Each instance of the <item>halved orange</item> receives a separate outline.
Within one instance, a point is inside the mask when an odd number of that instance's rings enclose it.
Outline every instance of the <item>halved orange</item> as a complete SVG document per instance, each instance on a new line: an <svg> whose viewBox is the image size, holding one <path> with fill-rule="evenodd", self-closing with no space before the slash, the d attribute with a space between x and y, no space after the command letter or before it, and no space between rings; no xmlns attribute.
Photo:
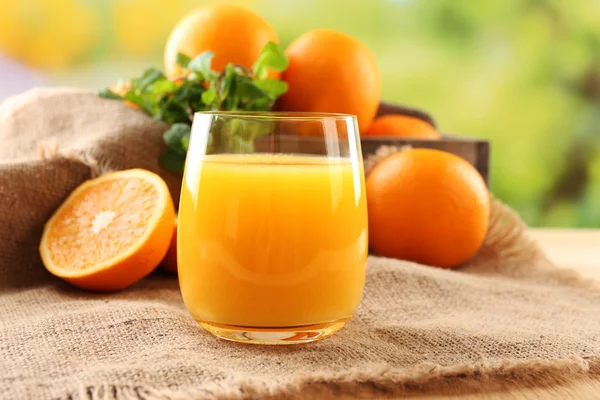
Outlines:
<svg viewBox="0 0 600 400"><path fill-rule="evenodd" d="M46 223L39 248L42 261L49 272L81 288L96 291L110 291L123 289L143 278L158 266L168 250L173 232L174 206L167 186L160 176L145 170L133 169L108 174L87 181L74 190Z"/></svg>

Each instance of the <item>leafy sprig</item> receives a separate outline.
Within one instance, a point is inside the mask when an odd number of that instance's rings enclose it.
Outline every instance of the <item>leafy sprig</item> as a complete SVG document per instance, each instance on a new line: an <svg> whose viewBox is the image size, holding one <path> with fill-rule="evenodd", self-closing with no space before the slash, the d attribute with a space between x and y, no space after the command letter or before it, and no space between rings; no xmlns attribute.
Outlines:
<svg viewBox="0 0 600 400"><path fill-rule="evenodd" d="M164 167L174 172L182 172L188 147L194 113L198 111L266 111L271 109L278 97L285 93L288 88L287 82L277 79L268 77L268 70L283 71L288 67L288 60L277 44L269 42L264 48L251 69L231 63L218 73L211 68L214 53L207 51L193 58L181 53L178 54L176 61L183 70L182 78L170 81L161 70L149 68L139 77L130 80L123 90L119 91L107 88L100 91L99 95L106 98L125 101L158 120L163 121L171 125L163 136L167 149L159 158ZM264 124L242 127L231 120L228 125L212 128L207 151L212 152L223 150L246 152L252 150L255 139L268 133Z"/></svg>

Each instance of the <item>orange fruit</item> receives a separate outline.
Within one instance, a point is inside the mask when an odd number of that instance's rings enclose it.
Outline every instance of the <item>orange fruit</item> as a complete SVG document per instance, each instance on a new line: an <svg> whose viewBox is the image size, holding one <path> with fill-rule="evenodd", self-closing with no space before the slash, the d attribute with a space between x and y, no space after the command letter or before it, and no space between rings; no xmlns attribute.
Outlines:
<svg viewBox="0 0 600 400"><path fill-rule="evenodd" d="M174 274L178 274L177 253L177 217L175 217L173 228L173 233L169 248L162 262L163 267L168 271Z"/></svg>
<svg viewBox="0 0 600 400"><path fill-rule="evenodd" d="M244 6L232 4L215 4L200 8L186 16L177 23L169 36L164 53L165 71L168 78L173 80L182 76L182 71L176 61L177 55L180 52L192 58L206 51L211 51L215 54L212 63L212 68L216 71L221 71L229 62L250 68L257 59L265 45L270 41L278 43L279 39L274 29L260 16ZM280 74L271 71L270 77L276 77Z"/></svg>
<svg viewBox="0 0 600 400"><path fill-rule="evenodd" d="M131 86L131 81L121 81L110 85L109 89L112 91L112 92L121 96L123 96L130 90ZM130 107L135 109L139 109L139 106L129 101L125 100L124 103Z"/></svg>
<svg viewBox="0 0 600 400"><path fill-rule="evenodd" d="M121 81L111 84L109 88L112 92L113 92L121 96L123 96L130 90L131 86L131 81Z"/></svg>
<svg viewBox="0 0 600 400"><path fill-rule="evenodd" d="M471 258L481 246L487 233L490 208L489 194L485 183L478 171L464 159L443 151L428 149L411 149L395 153L377 164L368 176L366 182L366 189L368 209L370 247L377 254L445 268L455 267Z"/></svg>
<svg viewBox="0 0 600 400"><path fill-rule="evenodd" d="M72 192L46 223L39 248L43 263L49 272L80 288L97 291L120 290L138 281L151 272L161 261L167 252L173 232L174 206L167 185L158 175L145 170L133 169L108 174L85 182Z"/></svg>
<svg viewBox="0 0 600 400"><path fill-rule="evenodd" d="M366 46L355 38L337 31L326 29L316 29L302 35L289 45L285 52L289 60L289 66L282 74L282 79L288 82L289 90L279 99L278 108L285 111L331 112L357 115L360 132L366 130L373 120L379 104L381 91L381 77L374 56Z"/></svg>
<svg viewBox="0 0 600 400"><path fill-rule="evenodd" d="M409 137L423 139L439 139L440 135L435 127L420 118L397 114L392 114L379 117L374 120L365 133L366 136L382 136Z"/></svg>

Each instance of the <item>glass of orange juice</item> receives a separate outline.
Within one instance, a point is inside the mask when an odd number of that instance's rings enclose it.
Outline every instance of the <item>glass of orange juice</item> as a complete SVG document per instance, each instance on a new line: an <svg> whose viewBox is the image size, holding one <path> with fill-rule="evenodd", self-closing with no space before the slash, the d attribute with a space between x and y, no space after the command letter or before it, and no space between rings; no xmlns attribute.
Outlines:
<svg viewBox="0 0 600 400"><path fill-rule="evenodd" d="M187 309L203 328L222 338L241 342L265 344L286 344L310 342L327 337L343 327L353 315L361 299L364 284L368 246L367 217L362 158L356 118L350 115L318 113L268 113L206 112L195 114L186 162L180 202L178 229L178 268L181 292Z"/></svg>

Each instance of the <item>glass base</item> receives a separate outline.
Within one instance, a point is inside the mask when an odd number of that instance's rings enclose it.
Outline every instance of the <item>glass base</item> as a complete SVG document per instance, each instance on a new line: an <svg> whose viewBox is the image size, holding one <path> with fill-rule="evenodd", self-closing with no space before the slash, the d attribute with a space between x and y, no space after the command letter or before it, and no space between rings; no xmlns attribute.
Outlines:
<svg viewBox="0 0 600 400"><path fill-rule="evenodd" d="M292 327L285 327L261 328L228 325L201 321L197 321L202 327L216 336L226 340L244 343L271 345L279 345L308 343L323 339L330 336L342 328L350 318L345 318L331 322L311 325Z"/></svg>

